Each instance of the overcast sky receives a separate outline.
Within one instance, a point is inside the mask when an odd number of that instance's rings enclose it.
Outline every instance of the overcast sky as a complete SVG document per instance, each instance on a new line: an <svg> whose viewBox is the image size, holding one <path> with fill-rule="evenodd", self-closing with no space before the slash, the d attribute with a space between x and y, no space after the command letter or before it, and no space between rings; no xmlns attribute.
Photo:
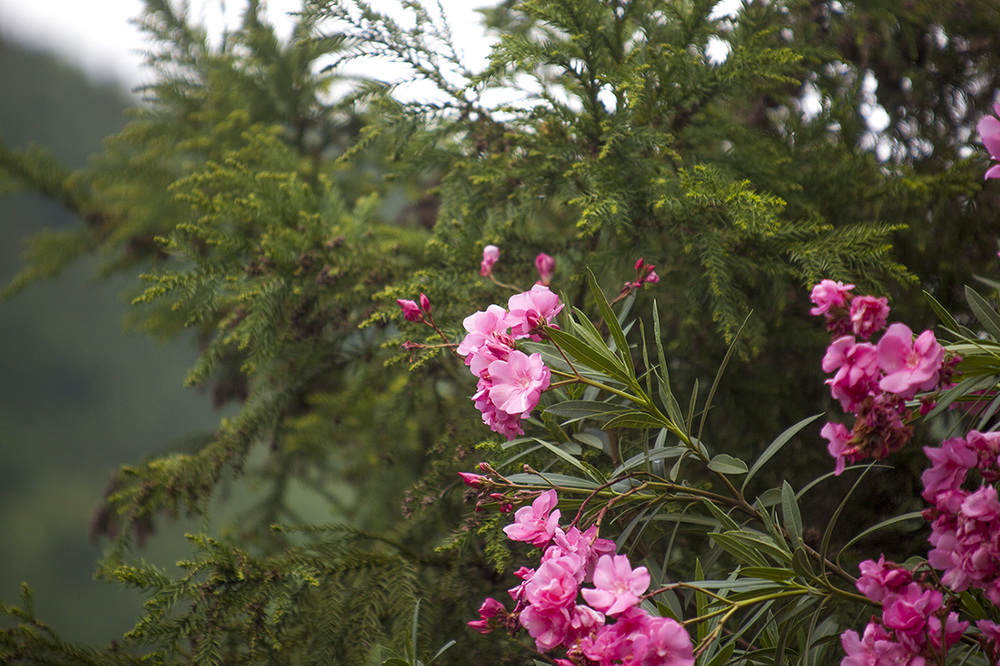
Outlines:
<svg viewBox="0 0 1000 666"><path fill-rule="evenodd" d="M120 80L130 87L143 81L141 51L148 46L143 35L130 21L142 11L143 0L0 0L0 31L6 36L43 48L55 50L83 67L93 76ZM494 4L493 0L442 0L449 21L465 53L472 62L485 57L488 47L475 8ZM192 15L210 27L212 33L219 34L225 24L233 25L245 4L245 0L189 0ZM291 24L284 14L301 8L302 0L265 0L273 23L281 29ZM373 5L390 9L395 3L384 0L376 0Z"/></svg>

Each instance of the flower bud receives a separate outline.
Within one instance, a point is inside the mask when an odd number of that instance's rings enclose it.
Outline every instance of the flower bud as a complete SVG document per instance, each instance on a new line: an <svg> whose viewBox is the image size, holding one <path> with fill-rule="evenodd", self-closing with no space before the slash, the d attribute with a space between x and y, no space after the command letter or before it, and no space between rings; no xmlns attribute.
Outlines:
<svg viewBox="0 0 1000 666"><path fill-rule="evenodd" d="M494 245L487 245L483 250L483 254L480 269L480 275L484 277L489 277L492 273L492 269L495 263L498 261L500 254L499 248Z"/></svg>
<svg viewBox="0 0 1000 666"><path fill-rule="evenodd" d="M539 283L545 285L549 285L555 272L556 264L554 258L547 254L543 253L539 253L536 257L535 261L535 265L540 277Z"/></svg>
<svg viewBox="0 0 1000 666"><path fill-rule="evenodd" d="M419 305L421 310L426 314L430 315L431 311L431 304L428 297L422 292L419 297Z"/></svg>
<svg viewBox="0 0 1000 666"><path fill-rule="evenodd" d="M397 299L397 303L401 309L404 317L407 321L416 322L420 322L423 320L423 316L417 303L412 300L404 299Z"/></svg>
<svg viewBox="0 0 1000 666"><path fill-rule="evenodd" d="M484 483L488 481L488 479L481 475L463 472L458 472L458 474L466 485L477 489L482 487Z"/></svg>

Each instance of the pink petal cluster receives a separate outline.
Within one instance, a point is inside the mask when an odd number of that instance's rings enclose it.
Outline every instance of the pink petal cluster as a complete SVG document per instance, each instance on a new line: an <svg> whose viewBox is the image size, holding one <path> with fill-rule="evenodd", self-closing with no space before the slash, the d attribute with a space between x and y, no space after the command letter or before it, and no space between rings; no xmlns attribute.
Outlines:
<svg viewBox="0 0 1000 666"><path fill-rule="evenodd" d="M938 384L946 350L936 340L933 331L926 330L914 340L912 331L904 323L893 323L877 345L878 363L885 375L880 381L879 385L882 390L898 395L905 399L911 398L918 392L933 390Z"/></svg>
<svg viewBox="0 0 1000 666"><path fill-rule="evenodd" d="M829 346L822 361L823 370L834 375L825 382L844 411L855 415L854 425L849 430L845 425L829 422L822 428L821 435L828 440L828 451L836 460L835 474L840 474L848 463L855 463L868 458L882 459L903 447L912 438L912 429L906 422L914 415L905 403L919 392L931 392L948 385L953 367L960 359L953 355L948 356L931 331L925 331L915 339L911 330L903 323L893 323L877 343L866 341L885 327L889 311L887 299L868 296L854 296L850 291L854 286L824 279L813 288L811 314L826 316L828 330L837 336Z"/></svg>
<svg viewBox="0 0 1000 666"><path fill-rule="evenodd" d="M544 325L550 325L556 316L564 308L558 296L545 285L537 284L529 291L511 296L508 301L509 319L512 334L515 339L530 337L536 341L541 339L535 332Z"/></svg>
<svg viewBox="0 0 1000 666"><path fill-rule="evenodd" d="M548 388L552 374L538 353L528 355L516 349L516 339L531 337L540 339L536 333L543 326L551 325L552 320L563 308L558 296L542 285L535 285L531 291L511 296L506 309L498 305L490 305L487 309L466 317L462 324L468 333L457 348L457 353L463 356L472 374L478 377L477 392L471 397L476 407L483 415L483 421L493 430L511 439L524 432L520 422L536 407L542 392Z"/></svg>
<svg viewBox="0 0 1000 666"><path fill-rule="evenodd" d="M847 304L850 290L854 288L853 284L843 284L842 282L824 279L813 287L810 297L815 306L810 311L810 315L825 315L833 309L841 309Z"/></svg>
<svg viewBox="0 0 1000 666"><path fill-rule="evenodd" d="M874 334L885 328L890 310L887 299L883 297L876 297L863 295L855 297L851 300L848 316L854 334L860 338L866 340L870 339Z"/></svg>
<svg viewBox="0 0 1000 666"><path fill-rule="evenodd" d="M521 568L514 574L523 581L509 591L516 605L512 611L497 611L492 600L488 598L480 610L480 618L468 624L478 631L488 631L501 626L510 626L514 619L528 632L540 654L564 648L566 657L554 659L556 663L565 666L612 666L618 664L637 666L694 666L692 642L685 629L673 619L654 616L638 605L650 584L650 576L645 567L632 567L626 555L615 555L615 543L598 537L596 525L582 532L576 526L562 527L557 525L559 516L555 491L549 490L515 513L515 522L504 529L509 537L544 549L538 569Z"/></svg>
<svg viewBox="0 0 1000 666"><path fill-rule="evenodd" d="M1000 119L992 116L985 116L978 123L977 128L981 139L991 157L995 161L1000 161ZM984 179L1000 178L1000 163L993 166L985 172ZM1000 103L994 104L994 112L996 116L1000 116Z"/></svg>
<svg viewBox="0 0 1000 666"><path fill-rule="evenodd" d="M933 548L927 556L931 565L943 571L942 582L957 593L972 587L982 590L985 597L1000 606L1000 502L994 485L1000 478L1000 433L983 433L972 431L965 437L946 440L939 449L924 449L933 464L922 476L924 486L923 497L933 506L924 511L924 517L931 522L932 533L929 540ZM978 489L971 491L962 487L973 468L984 482Z"/></svg>
<svg viewBox="0 0 1000 666"><path fill-rule="evenodd" d="M639 258L636 262L634 267L636 272L636 279L624 283L621 294L623 296L641 288L647 284L656 284L661 280L655 269L655 265L647 264L643 258Z"/></svg>
<svg viewBox="0 0 1000 666"><path fill-rule="evenodd" d="M915 666L936 663L961 637L969 623L960 621L939 590L915 580L911 572L880 557L877 562L870 560L861 563L860 567L862 574L857 583L858 590L870 598L882 604L882 618L871 617L862 637L852 630L845 631L840 638L846 654L840 666L870 666L882 664L905 664Z"/></svg>

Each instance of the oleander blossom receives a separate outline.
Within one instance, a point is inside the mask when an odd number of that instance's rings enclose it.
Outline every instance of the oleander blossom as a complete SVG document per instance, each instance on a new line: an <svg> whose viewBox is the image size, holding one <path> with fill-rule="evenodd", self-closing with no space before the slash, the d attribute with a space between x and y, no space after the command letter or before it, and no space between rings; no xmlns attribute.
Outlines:
<svg viewBox="0 0 1000 666"><path fill-rule="evenodd" d="M918 411L923 415L934 406L934 392L948 386L960 357L947 352L937 341L932 331L925 331L915 339L911 330L903 323L893 323L876 343L867 340L885 327L889 311L887 299L849 293L852 286L825 279L813 288L811 299L816 305L810 313L825 316L828 330L835 335L822 360L822 370L833 375L825 382L843 410L855 416L854 426L827 422L820 434L827 440L828 453L836 459L835 474L840 475L846 466L870 458L879 460L900 449L912 439L913 429L908 424L916 415L916 409L905 402L922 393Z"/></svg>
<svg viewBox="0 0 1000 666"><path fill-rule="evenodd" d="M509 414L527 415L536 407L542 391L549 387L551 375L549 368L545 365L540 354L536 353L529 356L519 351L510 351L506 360L496 360L489 364L488 371L492 384L488 390L490 399L497 408Z"/></svg>
<svg viewBox="0 0 1000 666"><path fill-rule="evenodd" d="M479 378L476 391L472 398L474 405L481 413L484 424L509 440L524 433L522 422L536 407L541 395L549 386L552 374L539 353L528 355L516 349L516 338L526 337L542 324L551 325L551 321L563 307L558 297L544 286L536 285L532 291L511 296L511 303L520 309L511 311L494 304L465 318L462 323L467 333L455 351L463 357L471 373Z"/></svg>
<svg viewBox="0 0 1000 666"><path fill-rule="evenodd" d="M810 314L815 315L827 314L831 309L846 306L849 291L854 288L853 284L843 284L842 282L825 279L813 287L810 297L815 306L810 310Z"/></svg>
<svg viewBox="0 0 1000 666"><path fill-rule="evenodd" d="M985 116L978 122L977 127L980 137L983 143L993 160L1000 162L1000 119L993 116ZM996 164L989 168L984 175L984 179L996 179L1000 178L1000 164ZM996 116L1000 116L1000 103L994 104L994 112Z"/></svg>
<svg viewBox="0 0 1000 666"><path fill-rule="evenodd" d="M539 495L531 505L518 509L514 516L514 523L505 527L504 531L511 540L530 543L539 547L543 547L551 541L558 525L560 511L556 507L558 500L555 490L549 490Z"/></svg>
<svg viewBox="0 0 1000 666"><path fill-rule="evenodd" d="M480 619L469 622L470 627L485 634L502 626L511 631L518 625L530 635L539 653L564 651L565 657L553 656L553 661L561 666L694 666L693 647L689 633L674 619L652 615L638 604L650 583L650 576L645 567L632 567L627 555L614 553L614 542L599 537L596 525L582 531L574 525L562 527L557 524L560 517L555 490L540 493L531 505L520 508L515 514L513 523L504 528L509 538L544 548L538 569L522 567L514 573L522 582L508 591L516 606L509 612L498 602L488 598L479 610Z"/></svg>
<svg viewBox="0 0 1000 666"><path fill-rule="evenodd" d="M924 512L924 517L931 522L930 544L934 547L927 556L930 564L943 572L940 580L956 593L971 588L979 589L994 604L1000 604L1000 503L994 483L1000 478L1000 433L971 431L963 438L955 438L944 441L939 449L926 448L925 452L933 465L921 475L924 486L923 496L932 506ZM976 491L962 488L974 468L983 482Z"/></svg>
<svg viewBox="0 0 1000 666"><path fill-rule="evenodd" d="M870 339L874 334L882 330L886 325L890 310L887 298L863 295L852 298L848 315L854 334L860 338L866 340Z"/></svg>
<svg viewBox="0 0 1000 666"><path fill-rule="evenodd" d="M558 296L545 285L537 284L528 291L513 295L508 301L509 319L512 336L516 339L530 337L537 341L541 339L534 331L545 325L550 325L556 316L564 308Z"/></svg>
<svg viewBox="0 0 1000 666"><path fill-rule="evenodd" d="M926 330L914 340L912 330L903 323L893 323L887 330L877 345L878 363L885 375L878 384L881 389L907 399L912 398L917 392L933 390L938 384L946 350L936 341L933 331Z"/></svg>
<svg viewBox="0 0 1000 666"><path fill-rule="evenodd" d="M918 666L935 662L960 640L969 623L959 621L957 613L951 611L950 600L946 605L944 595L936 588L915 580L910 570L885 560L881 555L878 561L868 560L860 564L861 575L856 584L859 591L882 606L881 618L872 616L861 637L852 629L841 634L841 643L846 655L840 666L874 666L894 664Z"/></svg>

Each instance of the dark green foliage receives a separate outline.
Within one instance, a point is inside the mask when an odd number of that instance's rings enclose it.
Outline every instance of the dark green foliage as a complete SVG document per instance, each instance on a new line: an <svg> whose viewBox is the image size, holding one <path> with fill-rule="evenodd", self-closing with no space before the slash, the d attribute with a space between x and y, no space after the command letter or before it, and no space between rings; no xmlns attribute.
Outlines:
<svg viewBox="0 0 1000 666"><path fill-rule="evenodd" d="M540 417L559 446L606 445L616 466L649 448L648 431L718 442L750 459L782 429L823 406L817 367L822 334L805 316L804 287L826 276L881 290L917 281L907 268L926 231L907 232L916 208L936 224L971 206L973 166L960 160L975 113L970 109L927 137L906 126L903 103L941 114L941 97L897 100L890 131L880 137L863 127L864 72L883 76L900 54L886 50L882 70L871 64L872 51L850 51L831 3L754 2L735 18L712 18L709 0L525 0L485 12L500 37L486 71L470 72L459 62L448 27L431 11L407 1L417 27L408 31L361 1L308 3L287 43L280 40L251 0L241 26L218 48L168 1L149 0L141 24L159 41L150 61L161 77L144 91L147 103L87 171L70 176L42 154L0 149L2 177L48 195L85 219L87 226L43 238L10 291L66 265L83 250L99 249L108 269L143 273L129 321L151 335L172 338L189 328L197 334L201 354L186 380L233 410L207 441L121 469L112 483L99 527L115 541L100 573L148 593L147 614L127 637L132 645L166 661L367 663L404 652L414 605L421 600L421 655L457 638L464 663L524 663L519 648L472 641L463 626L484 594L495 593L510 555L496 515L463 520L461 485L453 475L486 455L516 471L525 463L554 473L581 470L598 485L602 474L583 453L578 460L550 442L524 452L472 447L486 433L467 399L475 382L440 343L458 341L462 318L508 296L475 271L484 245L501 245L500 281L526 286L535 280L530 261L541 250L558 258L557 288L571 305L604 319L621 356L588 360L586 345L569 353L627 386L642 378L653 396L649 349L630 354L601 292L588 286L588 266L604 287L630 280L638 257L658 266L655 325L646 293L627 303L652 330L677 396L649 397L640 416L602 420L603 438L559 423L557 411ZM206 533L191 537L196 553L180 578L132 559L132 539L182 513L206 517ZM342 63L369 56L389 56L438 89L442 102L400 102L385 81L356 82L342 98L328 94ZM649 543L675 542L671 526L651 525L649 511L675 511L654 498L610 522L641 555L662 556L663 567L689 565L702 542L652 554ZM224 537L209 536L210 502L234 481L255 489L250 508ZM866 29L933 35L930 19L915 11L900 25L887 2L844 15L867 17ZM429 295L441 333L404 321L393 299ZM818 625L823 608L793 601L772 611ZM760 631L769 655L811 649ZM21 622L0 647L17 655L30 616L7 610ZM603 337L580 316L557 340ZM971 76L954 82L985 107L984 81ZM743 365L706 393L712 373L729 358ZM807 462L817 442L810 433L787 443ZM351 527L290 531L273 525L326 523L332 519ZM823 107L816 116L800 110L811 86ZM708 469L730 472L746 464L727 454ZM707 54L717 39L729 45L728 57L716 63ZM794 544L780 546L781 566L795 566ZM491 96L514 91L522 100L491 106ZM741 548L724 534L713 538L731 555ZM829 20L818 37L810 26L818 10ZM877 157L880 144L897 151L888 162ZM966 265L940 279L964 279ZM691 394L692 416L678 418Z"/></svg>

